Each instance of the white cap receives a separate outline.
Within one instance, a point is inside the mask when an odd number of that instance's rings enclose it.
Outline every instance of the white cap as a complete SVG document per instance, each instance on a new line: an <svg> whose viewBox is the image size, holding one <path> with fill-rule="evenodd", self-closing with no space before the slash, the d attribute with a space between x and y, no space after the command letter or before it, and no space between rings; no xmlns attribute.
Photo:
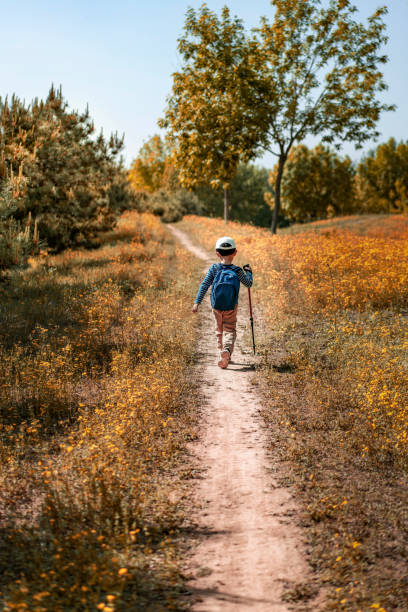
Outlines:
<svg viewBox="0 0 408 612"><path fill-rule="evenodd" d="M216 250L221 249L219 250L236 249L236 245L234 240L230 237L225 236L218 239L215 246Z"/></svg>

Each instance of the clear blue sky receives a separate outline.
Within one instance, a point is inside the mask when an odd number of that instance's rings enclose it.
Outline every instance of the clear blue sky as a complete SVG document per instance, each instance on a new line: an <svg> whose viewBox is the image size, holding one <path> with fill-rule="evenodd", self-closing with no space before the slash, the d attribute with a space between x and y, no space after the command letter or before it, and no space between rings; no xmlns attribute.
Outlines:
<svg viewBox="0 0 408 612"><path fill-rule="evenodd" d="M97 127L108 133L112 131L125 132L125 156L128 163L135 157L144 141L158 131L156 121L165 108L165 99L171 88L171 73L178 68L177 39L181 34L187 6L199 7L203 2L194 0L97 0L72 0L65 2L50 0L22 0L15 2L0 0L1 15L0 30L0 96L15 94L29 102L34 96L45 97L51 83L62 86L63 92L71 107L81 110L88 104ZM390 38L386 51L390 60L384 71L389 88L383 99L398 106L397 112L384 114L378 127L382 134L381 141L393 136L399 139L408 140L408 44L407 40L408 0L391 0L385 3L374 0L355 0L364 18L382 4L389 5L389 14L386 19ZM261 15L272 15L272 9L268 0L208 0L207 5L218 12L226 3L233 12L243 19L248 28L256 26ZM354 158L361 156L351 144L342 149ZM270 154L259 161L270 168L275 159Z"/></svg>

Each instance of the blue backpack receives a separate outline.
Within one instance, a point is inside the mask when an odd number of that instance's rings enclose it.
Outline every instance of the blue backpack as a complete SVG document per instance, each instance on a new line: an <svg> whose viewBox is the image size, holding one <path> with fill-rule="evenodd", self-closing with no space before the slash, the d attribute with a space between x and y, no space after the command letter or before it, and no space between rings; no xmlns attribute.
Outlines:
<svg viewBox="0 0 408 612"><path fill-rule="evenodd" d="M212 284L211 295L211 302L212 308L219 310L233 310L238 302L238 297L240 286L240 282L235 272L236 266L231 266L225 267L220 263Z"/></svg>

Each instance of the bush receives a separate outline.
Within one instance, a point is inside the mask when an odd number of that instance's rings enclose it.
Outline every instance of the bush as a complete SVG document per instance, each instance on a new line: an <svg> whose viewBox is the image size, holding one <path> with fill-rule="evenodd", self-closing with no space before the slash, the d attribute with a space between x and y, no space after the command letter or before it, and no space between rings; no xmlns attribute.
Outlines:
<svg viewBox="0 0 408 612"><path fill-rule="evenodd" d="M150 196L146 197L145 201L143 205L145 210L161 217L164 222L174 222L178 221L186 214L203 214L203 209L198 198L195 194L181 188L175 191L170 191L163 189L159 189Z"/></svg>
<svg viewBox="0 0 408 612"><path fill-rule="evenodd" d="M19 198L17 191L19 182L23 182L21 176L14 181L14 193L13 190L13 181L8 178L0 193L0 271L10 268L17 267L25 267L28 257L39 250L40 244L36 222L32 223L31 215L29 215L24 225L14 219L12 215L18 210Z"/></svg>

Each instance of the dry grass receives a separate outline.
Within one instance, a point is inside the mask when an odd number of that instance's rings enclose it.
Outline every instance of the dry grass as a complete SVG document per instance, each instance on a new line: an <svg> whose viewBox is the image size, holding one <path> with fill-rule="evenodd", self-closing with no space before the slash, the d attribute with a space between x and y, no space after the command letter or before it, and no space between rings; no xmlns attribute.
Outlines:
<svg viewBox="0 0 408 612"><path fill-rule="evenodd" d="M304 525L309 536L311 561L328 593L327 609L352 611L376 609L382 611L408 609L408 576L407 498L406 479L408 464L408 231L404 221L397 224L394 217L392 232L374 231L371 220L368 232L335 231L303 232L295 235L271 237L265 230L232 223L226 228L222 221L188 216L182 225L206 247L212 249L217 236L228 233L237 239L241 262L250 261L255 269L254 301L262 306L265 327L256 329L262 344L262 364L257 380L265 395L265 418L270 427L272 447L278 460L289 461L293 480L304 509Z"/></svg>
<svg viewBox="0 0 408 612"><path fill-rule="evenodd" d="M384 237L385 235L391 237L395 235L400 235L401 231L408 229L408 216L397 214L368 214L366 215L351 215L342 217L338 217L302 224L294 224L286 228L279 229L278 233L283 235L292 234L296 234L302 232L315 232L319 233L323 232L336 230L341 231L350 231L354 233L369 236L377 236Z"/></svg>
<svg viewBox="0 0 408 612"><path fill-rule="evenodd" d="M184 584L178 565L177 532L184 519L180 501L181 474L178 467L186 440L194 433L194 391L188 378L192 343L185 340L195 334L189 310L195 280L184 275L187 265L194 276L194 264L174 243L156 217L133 213L124 216L115 232L105 236L105 246L93 252L77 251L33 260L28 270L14 274L1 289L1 312L4 323L1 331L0 372L1 419L0 424L1 491L0 498L0 597L4 610L60 611L83 610L180 609L179 596Z"/></svg>

